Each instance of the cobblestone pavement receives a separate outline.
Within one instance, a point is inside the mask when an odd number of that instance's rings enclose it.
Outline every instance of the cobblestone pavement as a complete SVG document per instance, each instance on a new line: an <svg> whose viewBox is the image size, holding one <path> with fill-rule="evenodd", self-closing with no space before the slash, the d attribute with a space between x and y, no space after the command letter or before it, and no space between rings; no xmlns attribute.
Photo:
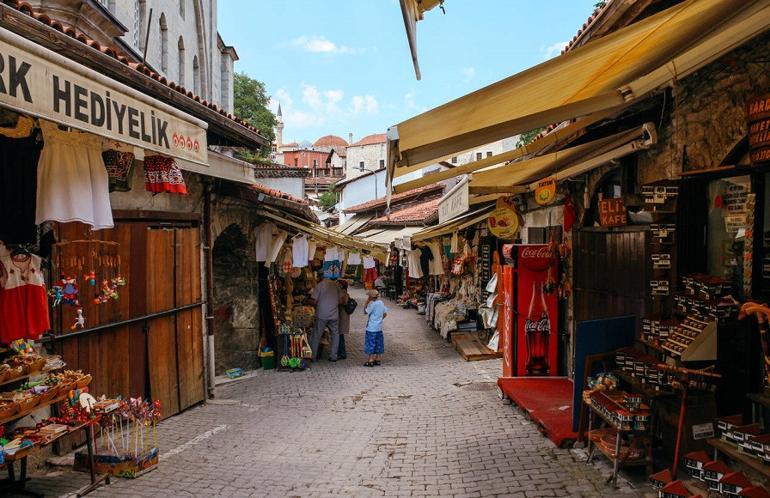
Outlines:
<svg viewBox="0 0 770 498"><path fill-rule="evenodd" d="M382 367L364 369L362 347L364 317L360 305L352 320L347 360L331 363L324 361L304 372L259 371L254 377L219 388L213 401L165 421L158 429L162 458L159 468L136 480L118 480L90 495L99 497L118 496L491 496L642 496L627 483L619 490L612 490L603 483L608 471L585 464L577 452L556 448L516 409L499 401L494 383L500 370L500 361L466 362L412 310L404 310L387 301L390 311L385 327L386 353ZM68 493L86 482L84 475L68 471L40 471L28 488L54 496ZM354 296L363 304L363 292L354 290Z"/></svg>

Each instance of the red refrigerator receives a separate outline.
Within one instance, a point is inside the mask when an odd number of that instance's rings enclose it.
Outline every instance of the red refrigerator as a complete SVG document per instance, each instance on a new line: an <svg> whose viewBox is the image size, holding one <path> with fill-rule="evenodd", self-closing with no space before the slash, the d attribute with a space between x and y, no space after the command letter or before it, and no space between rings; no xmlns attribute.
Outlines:
<svg viewBox="0 0 770 498"><path fill-rule="evenodd" d="M503 344L503 377L532 376L558 376L558 298L557 293L558 261L549 245L504 245L503 252L507 262L503 270L503 290L504 294L502 338Z"/></svg>

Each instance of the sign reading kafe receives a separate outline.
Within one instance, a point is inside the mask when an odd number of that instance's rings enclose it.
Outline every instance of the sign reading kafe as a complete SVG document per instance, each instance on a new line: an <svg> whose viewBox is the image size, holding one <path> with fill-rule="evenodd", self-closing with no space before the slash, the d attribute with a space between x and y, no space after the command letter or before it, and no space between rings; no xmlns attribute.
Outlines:
<svg viewBox="0 0 770 498"><path fill-rule="evenodd" d="M468 211L469 207L469 179L467 175L439 201L439 223L443 223L456 217Z"/></svg>
<svg viewBox="0 0 770 498"><path fill-rule="evenodd" d="M148 150L202 164L207 164L207 144L205 124L180 118L165 105L72 61L55 62L61 57L41 47L35 47L43 56L50 52L50 59L8 43L3 37L0 41L0 103L13 109Z"/></svg>

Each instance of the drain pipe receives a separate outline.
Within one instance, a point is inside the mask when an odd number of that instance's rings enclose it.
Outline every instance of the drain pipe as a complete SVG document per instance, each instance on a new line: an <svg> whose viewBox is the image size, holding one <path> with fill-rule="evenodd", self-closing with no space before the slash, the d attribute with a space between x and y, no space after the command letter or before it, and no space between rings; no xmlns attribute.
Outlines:
<svg viewBox="0 0 770 498"><path fill-rule="evenodd" d="M213 188L213 182L209 179L206 183L204 191L204 217L203 221L204 237L205 273L206 281L205 291L206 297L206 304L205 311L207 351L208 391L208 397L213 399L213 392L215 385L215 361L214 338L213 293L213 251L212 228L212 211L211 200Z"/></svg>

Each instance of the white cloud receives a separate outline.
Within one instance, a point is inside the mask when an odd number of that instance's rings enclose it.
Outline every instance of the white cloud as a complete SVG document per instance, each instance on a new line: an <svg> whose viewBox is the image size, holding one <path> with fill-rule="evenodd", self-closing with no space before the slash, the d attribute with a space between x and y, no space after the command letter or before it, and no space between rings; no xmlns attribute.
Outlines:
<svg viewBox="0 0 770 498"><path fill-rule="evenodd" d="M332 54L354 54L360 52L360 50L343 45L339 45L335 43L323 36L302 36L292 39L289 43L289 45L307 52L313 53Z"/></svg>
<svg viewBox="0 0 770 498"><path fill-rule="evenodd" d="M379 109L379 104L376 98L370 95L358 96L358 95L353 97L352 101L353 109L353 113L356 114L366 113L367 114L376 114Z"/></svg>
<svg viewBox="0 0 770 498"><path fill-rule="evenodd" d="M316 111L320 110L322 107L322 101L321 92L315 86L306 84L302 84L302 101L308 105L312 109Z"/></svg>
<svg viewBox="0 0 770 498"><path fill-rule="evenodd" d="M549 46L545 47L541 47L541 53L543 60L547 60L552 58L560 54L561 50L566 46L568 42L556 42Z"/></svg>
<svg viewBox="0 0 770 498"><path fill-rule="evenodd" d="M408 91L404 96L404 104L407 110L413 110L417 108L415 97L416 96L414 91Z"/></svg>
<svg viewBox="0 0 770 498"><path fill-rule="evenodd" d="M474 78L476 71L475 67L470 66L472 67L465 67L461 68L461 73L465 82L468 82Z"/></svg>

